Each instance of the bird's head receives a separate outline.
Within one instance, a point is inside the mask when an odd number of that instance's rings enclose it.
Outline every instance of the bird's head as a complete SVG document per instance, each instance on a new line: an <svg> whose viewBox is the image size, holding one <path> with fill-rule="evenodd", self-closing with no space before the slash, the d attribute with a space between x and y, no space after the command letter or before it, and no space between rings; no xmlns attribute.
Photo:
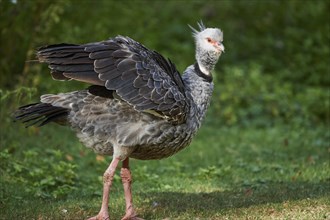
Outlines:
<svg viewBox="0 0 330 220"><path fill-rule="evenodd" d="M191 30L192 29L196 44L196 60L201 70L205 74L210 75L212 71L220 56L225 49L222 43L223 41L223 33L220 29L216 28L206 28L202 22L198 22L199 31L194 28L190 26Z"/></svg>

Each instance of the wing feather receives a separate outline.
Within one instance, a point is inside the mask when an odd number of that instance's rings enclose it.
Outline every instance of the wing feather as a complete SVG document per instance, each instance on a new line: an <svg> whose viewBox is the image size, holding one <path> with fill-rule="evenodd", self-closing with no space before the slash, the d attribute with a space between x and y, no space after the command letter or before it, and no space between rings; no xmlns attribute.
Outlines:
<svg viewBox="0 0 330 220"><path fill-rule="evenodd" d="M127 37L119 36L106 41L81 45L67 44L58 44L40 48L37 54L40 62L45 62L49 64L53 78L61 80L68 80L72 79L89 83L99 86L104 86L106 90L110 91L108 96L101 88L95 87L89 90L94 94L98 94L112 98L113 90L123 100L132 105L136 110L148 112L154 112L157 116L165 118L174 123L181 123L186 120L190 106L186 96L184 84L180 75L171 61L166 59L157 52L149 50L145 47L137 42Z"/></svg>

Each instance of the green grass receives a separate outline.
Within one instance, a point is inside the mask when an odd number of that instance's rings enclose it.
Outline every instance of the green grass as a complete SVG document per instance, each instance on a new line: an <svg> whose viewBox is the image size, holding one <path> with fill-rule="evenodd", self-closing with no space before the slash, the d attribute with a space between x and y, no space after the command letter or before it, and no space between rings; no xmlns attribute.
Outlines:
<svg viewBox="0 0 330 220"><path fill-rule="evenodd" d="M264 129L249 127L224 127L208 121L188 148L173 157L158 161L145 161L131 160L131 167L133 175L133 197L139 216L145 219L311 219L330 219L329 132L325 126L314 127L291 125L278 125ZM19 124L11 124L7 119L8 132L1 132L1 158L0 219L84 219L97 213L101 204L102 175L111 158L98 157L92 152L81 145L69 129L55 125L51 125L40 129L36 128L25 129ZM119 176L117 174L110 196L110 211L112 219L119 219L124 213L124 198Z"/></svg>
<svg viewBox="0 0 330 220"><path fill-rule="evenodd" d="M140 216L146 219L234 219L330 219L330 133L329 53L329 0L309 1L294 0L288 1L227 0L179 1L79 1L54 1L50 0L16 1L0 0L0 205L0 219L84 219L97 213L100 207L102 190L102 175L112 158L98 157L91 151L82 146L70 129L54 125L48 125L43 128L25 128L20 124L12 123L9 115L17 106L37 101L40 94L62 92L85 88L87 84L52 82L47 65L37 65L33 62L35 49L44 45L63 42L83 43L103 40L118 34L131 37L171 59L181 72L189 63L193 63L194 46L189 29L186 24L195 25L198 20L203 20L208 26L221 28L224 32L224 44L227 52L221 57L214 74L215 88L207 120L189 148L170 158L159 161L131 161L134 201ZM110 209L112 219L119 219L124 213L124 198L119 176L117 175L111 192Z"/></svg>

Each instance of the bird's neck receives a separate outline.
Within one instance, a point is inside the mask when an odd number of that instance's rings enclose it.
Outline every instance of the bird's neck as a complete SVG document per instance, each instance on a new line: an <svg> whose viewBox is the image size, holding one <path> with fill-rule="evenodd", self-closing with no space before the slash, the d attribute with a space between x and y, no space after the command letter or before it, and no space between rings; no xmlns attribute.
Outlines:
<svg viewBox="0 0 330 220"><path fill-rule="evenodd" d="M203 73L207 75L211 75L212 70L213 71L216 64L219 58L219 54L216 53L212 51L206 51L198 47L196 49L196 60L200 69Z"/></svg>
<svg viewBox="0 0 330 220"><path fill-rule="evenodd" d="M211 75L206 75L202 73L197 64L188 67L184 73L182 77L185 85L186 91L190 97L191 103L190 115L189 118L190 122L195 124L199 128L204 117L210 102L213 90L213 84Z"/></svg>

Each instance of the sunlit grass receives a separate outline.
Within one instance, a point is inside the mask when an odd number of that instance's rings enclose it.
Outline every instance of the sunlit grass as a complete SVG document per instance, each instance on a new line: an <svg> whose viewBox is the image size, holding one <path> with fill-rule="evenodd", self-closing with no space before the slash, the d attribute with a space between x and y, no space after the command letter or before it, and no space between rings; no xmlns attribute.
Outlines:
<svg viewBox="0 0 330 220"><path fill-rule="evenodd" d="M329 184L329 134L324 126L313 128L294 125L279 125L265 129L241 127L237 126L228 128L207 122L189 148L170 158L158 161L145 161L131 160L131 167L134 181L133 186L134 201L140 216L146 219L197 219L244 219L248 217L262 219L326 219L330 217ZM10 124L9 132L2 135L1 153L6 151L7 159L2 157L1 168L1 219L84 219L97 213L101 204L102 175L111 159L97 156L79 143L70 129L54 125L38 129L34 128L24 129L18 124ZM124 213L124 197L119 177L117 174L111 193L110 210L112 219L119 219ZM43 180L55 175L57 180L72 171L76 172L76 176L70 176L62 181L70 187L62 189L59 180L54 184ZM25 172L38 170L46 175L33 178ZM61 166L72 166L71 168L60 172ZM33 152L37 154L38 158L29 158ZM60 190L58 194L53 195L55 190ZM56 163L56 165L47 165L47 163Z"/></svg>

